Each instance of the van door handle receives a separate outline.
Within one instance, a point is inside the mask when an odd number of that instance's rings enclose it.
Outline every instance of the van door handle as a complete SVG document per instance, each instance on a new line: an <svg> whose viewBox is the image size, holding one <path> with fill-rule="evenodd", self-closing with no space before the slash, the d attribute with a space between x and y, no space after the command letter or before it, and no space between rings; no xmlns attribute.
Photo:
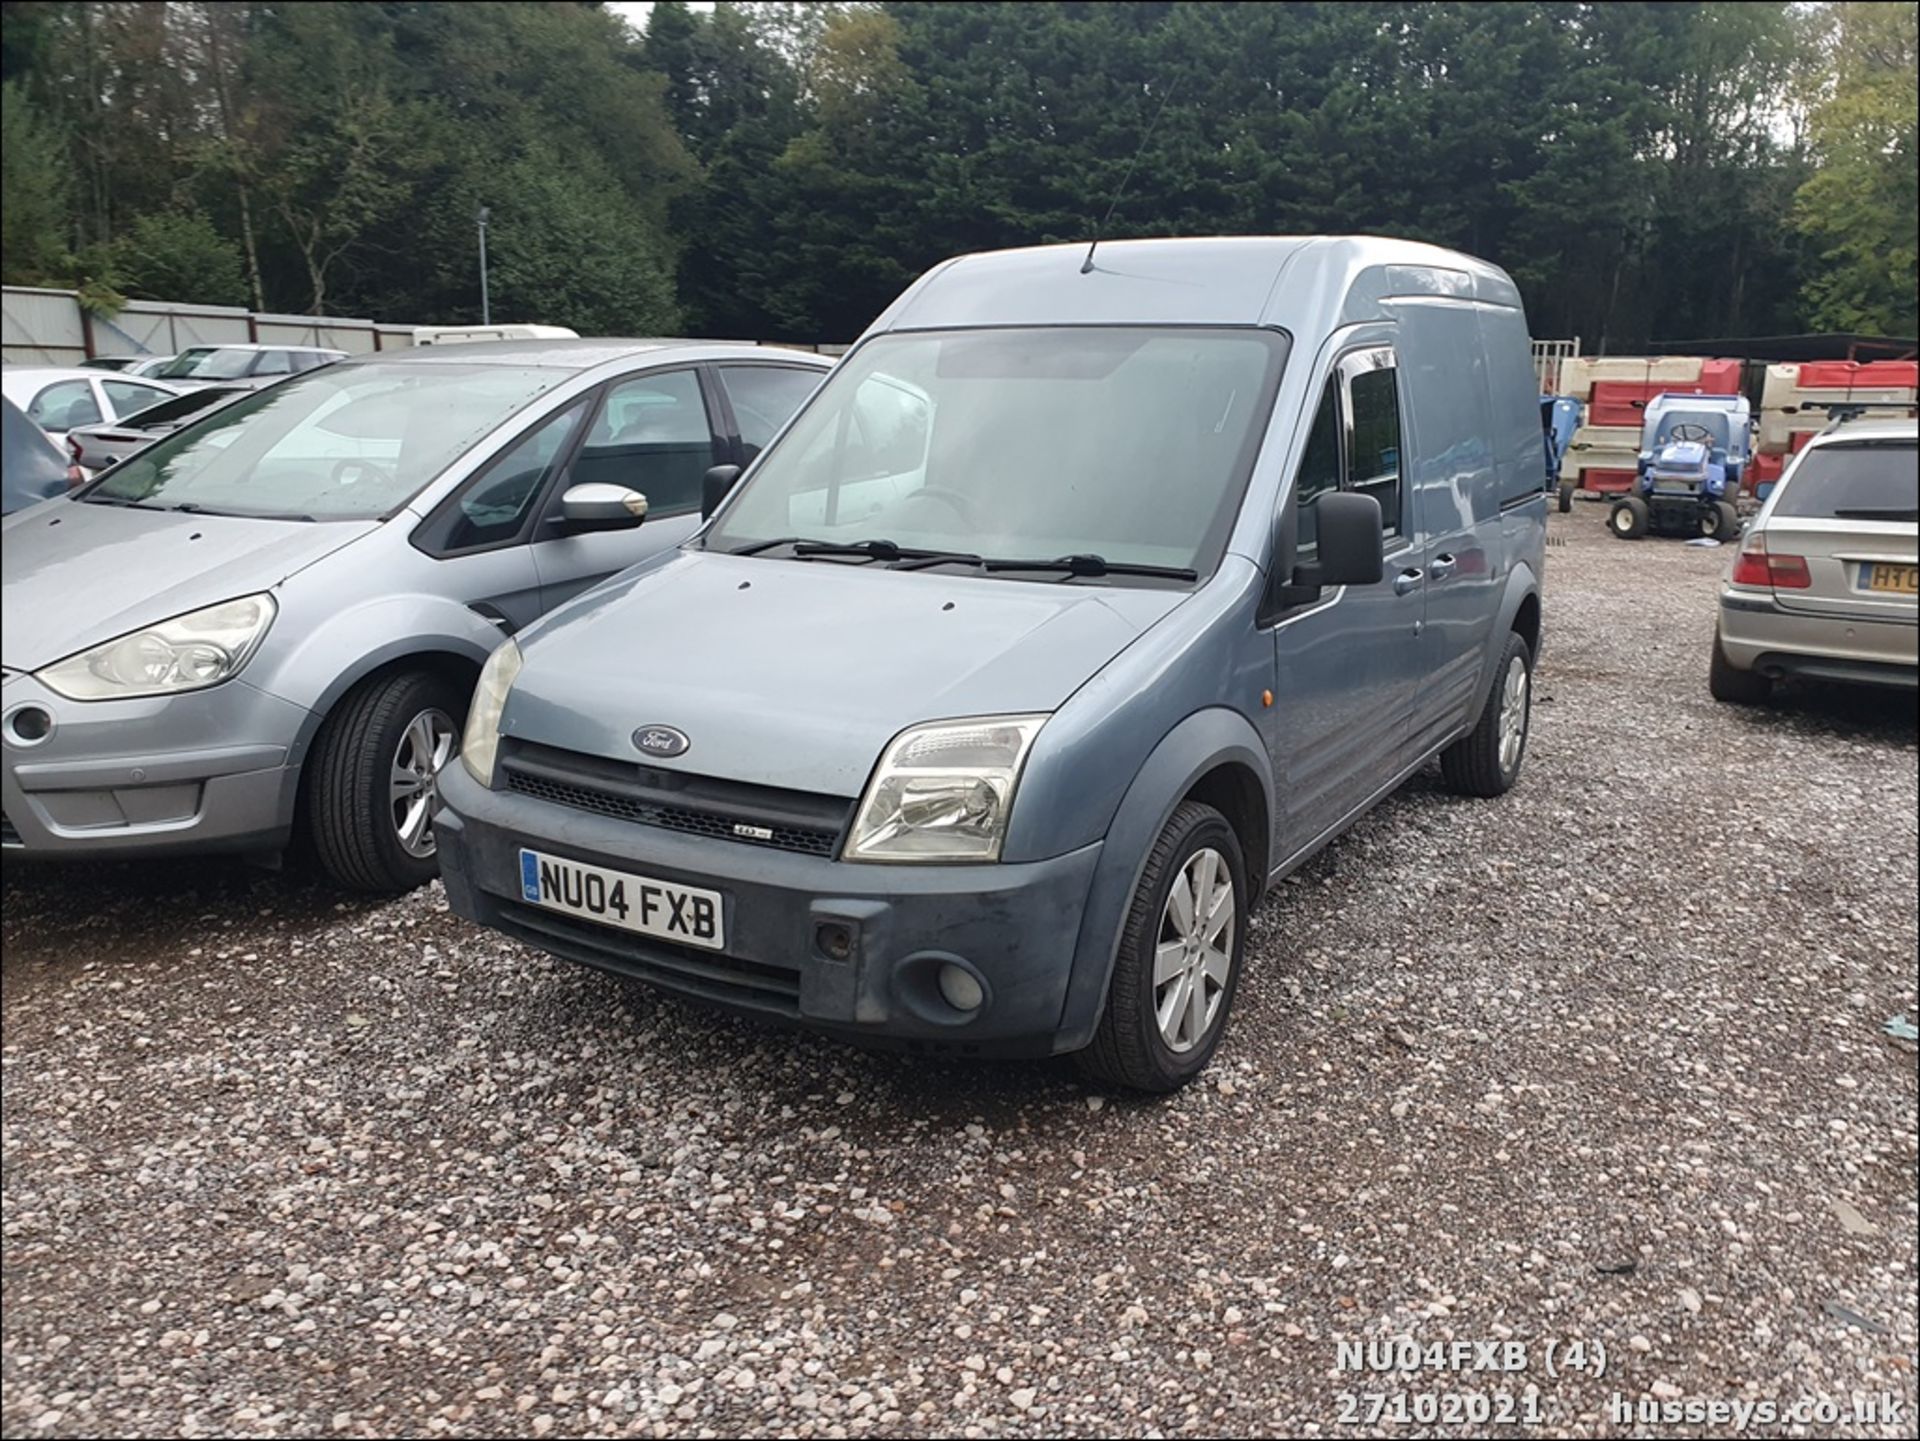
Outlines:
<svg viewBox="0 0 1920 1441"><path fill-rule="evenodd" d="M1428 571L1430 577L1437 580L1446 578L1456 569L1457 559L1452 554L1442 554L1433 558L1429 564Z"/></svg>
<svg viewBox="0 0 1920 1441"><path fill-rule="evenodd" d="M1405 596L1417 588L1423 579L1423 572L1417 567L1401 571L1394 579L1393 588L1396 596Z"/></svg>

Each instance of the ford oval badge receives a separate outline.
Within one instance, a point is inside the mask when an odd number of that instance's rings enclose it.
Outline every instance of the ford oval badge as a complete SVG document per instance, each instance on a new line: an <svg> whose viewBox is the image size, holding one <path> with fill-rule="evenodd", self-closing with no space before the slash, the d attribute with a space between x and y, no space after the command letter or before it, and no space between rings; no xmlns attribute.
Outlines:
<svg viewBox="0 0 1920 1441"><path fill-rule="evenodd" d="M649 756L661 758L676 757L686 752L690 746L690 739L685 733L671 726L659 725L647 725L634 730L632 737L633 742L638 749Z"/></svg>

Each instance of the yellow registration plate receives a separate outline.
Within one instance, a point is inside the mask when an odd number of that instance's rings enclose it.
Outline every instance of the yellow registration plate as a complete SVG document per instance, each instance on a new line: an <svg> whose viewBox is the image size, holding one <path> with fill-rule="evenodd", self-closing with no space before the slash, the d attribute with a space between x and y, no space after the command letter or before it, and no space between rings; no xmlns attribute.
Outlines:
<svg viewBox="0 0 1920 1441"><path fill-rule="evenodd" d="M1867 590L1879 592L1889 592L1908 595L1920 593L1920 566L1876 563L1863 566Z"/></svg>

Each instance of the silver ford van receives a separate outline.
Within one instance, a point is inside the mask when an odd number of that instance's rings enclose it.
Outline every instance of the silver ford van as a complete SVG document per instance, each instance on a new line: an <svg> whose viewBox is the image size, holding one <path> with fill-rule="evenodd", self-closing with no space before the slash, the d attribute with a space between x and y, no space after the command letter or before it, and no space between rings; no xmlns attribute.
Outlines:
<svg viewBox="0 0 1920 1441"><path fill-rule="evenodd" d="M1200 1071L1220 1043L1241 973L1249 914L1264 892L1436 756L1455 791L1490 798L1513 786L1524 760L1540 610L1546 498L1526 323L1511 279L1484 261L1422 245L1376 238L1217 238L1108 243L961 256L924 275L884 313L747 471L711 471L697 535L574 599L493 652L478 683L458 760L441 771L436 825L448 895L455 911L560 955L699 999L856 1039L976 1055L1076 1053L1096 1078L1147 1091L1172 1090Z"/></svg>

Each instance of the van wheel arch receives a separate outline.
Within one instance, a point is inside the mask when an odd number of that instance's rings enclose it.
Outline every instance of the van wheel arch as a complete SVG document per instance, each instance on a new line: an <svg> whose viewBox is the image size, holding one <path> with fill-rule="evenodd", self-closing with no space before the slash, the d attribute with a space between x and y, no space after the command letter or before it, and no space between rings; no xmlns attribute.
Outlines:
<svg viewBox="0 0 1920 1441"><path fill-rule="evenodd" d="M1246 863L1250 905L1256 904L1265 892L1271 847L1271 821L1267 800L1259 778L1248 766L1232 760L1215 766L1191 785L1179 803L1196 802L1210 806L1226 818L1239 840Z"/></svg>

